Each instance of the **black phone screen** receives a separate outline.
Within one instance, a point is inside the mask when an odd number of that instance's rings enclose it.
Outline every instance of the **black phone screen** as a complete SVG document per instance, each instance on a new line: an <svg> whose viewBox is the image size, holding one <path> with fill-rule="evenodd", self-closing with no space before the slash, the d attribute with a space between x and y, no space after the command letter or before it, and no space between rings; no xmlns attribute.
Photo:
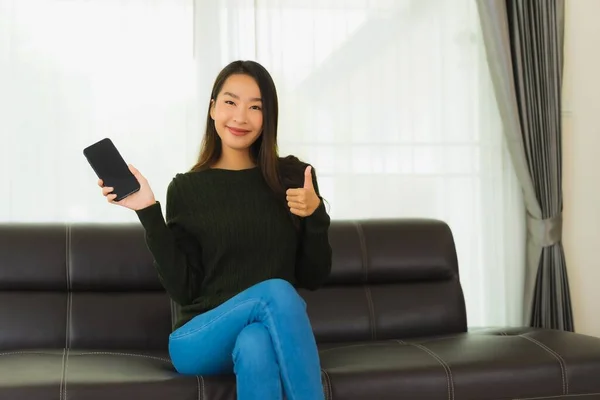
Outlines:
<svg viewBox="0 0 600 400"><path fill-rule="evenodd" d="M108 137L91 145L83 150L85 156L98 177L103 180L104 186L113 187L113 193L117 195L114 201L119 201L141 189L139 183L131 171L114 144Z"/></svg>

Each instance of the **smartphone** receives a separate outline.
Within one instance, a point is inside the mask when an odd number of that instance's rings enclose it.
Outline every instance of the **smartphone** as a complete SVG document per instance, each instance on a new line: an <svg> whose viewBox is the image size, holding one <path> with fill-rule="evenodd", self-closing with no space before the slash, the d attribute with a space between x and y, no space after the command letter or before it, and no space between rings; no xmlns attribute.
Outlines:
<svg viewBox="0 0 600 400"><path fill-rule="evenodd" d="M140 190L140 184L130 170L114 144L109 138L105 138L85 148L83 153L91 167L95 172L99 179L102 179L104 186L113 187L114 189L112 193L117 195L114 201L119 201Z"/></svg>

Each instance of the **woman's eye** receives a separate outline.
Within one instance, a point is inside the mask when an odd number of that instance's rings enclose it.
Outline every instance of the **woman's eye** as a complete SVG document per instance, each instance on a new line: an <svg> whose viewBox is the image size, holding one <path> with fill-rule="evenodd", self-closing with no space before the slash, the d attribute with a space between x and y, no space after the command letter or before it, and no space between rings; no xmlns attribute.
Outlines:
<svg viewBox="0 0 600 400"><path fill-rule="evenodd" d="M261 110L263 109L259 106L252 106L251 108L255 110Z"/></svg>
<svg viewBox="0 0 600 400"><path fill-rule="evenodd" d="M226 99L225 103L231 105L235 105L235 103L233 101L227 100Z"/></svg>

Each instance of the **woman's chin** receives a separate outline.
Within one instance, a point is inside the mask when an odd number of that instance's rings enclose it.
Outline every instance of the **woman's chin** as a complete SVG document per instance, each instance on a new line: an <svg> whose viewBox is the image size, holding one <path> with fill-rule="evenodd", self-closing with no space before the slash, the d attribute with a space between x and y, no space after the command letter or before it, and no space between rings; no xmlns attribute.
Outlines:
<svg viewBox="0 0 600 400"><path fill-rule="evenodd" d="M237 137L236 138L227 140L223 142L224 146L237 151L246 150L251 146L252 142L252 141L245 139L247 140L239 140L244 138Z"/></svg>
<svg viewBox="0 0 600 400"><path fill-rule="evenodd" d="M231 135L223 142L226 146L237 150L241 150L245 149L249 147L256 141L257 137L252 137L249 135L241 136L237 136Z"/></svg>

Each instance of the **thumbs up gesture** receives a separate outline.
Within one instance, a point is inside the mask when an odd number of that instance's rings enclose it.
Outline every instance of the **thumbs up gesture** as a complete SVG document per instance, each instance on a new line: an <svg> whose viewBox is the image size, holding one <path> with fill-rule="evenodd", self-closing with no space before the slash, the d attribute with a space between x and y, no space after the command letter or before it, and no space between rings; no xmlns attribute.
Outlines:
<svg viewBox="0 0 600 400"><path fill-rule="evenodd" d="M321 201L315 190L312 179L312 170L311 166L308 166L305 171L304 176L304 184L302 188L292 189L288 189L286 192L286 198L291 212L297 216L306 217L312 215L319 205Z"/></svg>

